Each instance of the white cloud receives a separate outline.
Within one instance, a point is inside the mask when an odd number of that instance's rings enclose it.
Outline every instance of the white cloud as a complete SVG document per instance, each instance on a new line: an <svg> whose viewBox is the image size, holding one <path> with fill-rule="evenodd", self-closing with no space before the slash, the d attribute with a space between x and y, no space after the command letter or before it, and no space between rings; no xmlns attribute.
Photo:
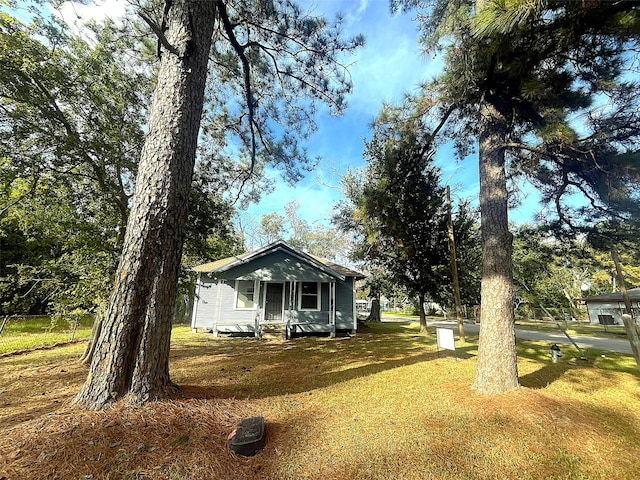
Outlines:
<svg viewBox="0 0 640 480"><path fill-rule="evenodd" d="M350 108L357 109L363 113L373 116L377 115L384 101L398 103L405 93L414 93L421 80L425 77L426 67L417 56L415 43L405 36L393 38L393 46L383 48L369 47L359 56L357 64L353 66L351 70L354 87L354 93L349 99Z"/></svg>
<svg viewBox="0 0 640 480"><path fill-rule="evenodd" d="M101 22L108 18L110 18L116 22L126 14L128 9L128 3L123 0L95 0L91 3L87 4L82 4L72 1L65 2L55 9L54 13L64 20L71 30L78 35L93 38L93 34L85 28L85 24L91 21Z"/></svg>
<svg viewBox="0 0 640 480"><path fill-rule="evenodd" d="M367 38L365 47L358 54L357 61L351 68L354 89L354 93L349 100L350 106L370 115L376 115L383 102L399 102L405 93L414 93L421 82L433 75L433 66L422 56L418 43L417 25L409 17L401 15L390 16L387 5L385 9L377 1L371 5L374 9L364 17L361 24L352 26L358 32L358 25Z"/></svg>

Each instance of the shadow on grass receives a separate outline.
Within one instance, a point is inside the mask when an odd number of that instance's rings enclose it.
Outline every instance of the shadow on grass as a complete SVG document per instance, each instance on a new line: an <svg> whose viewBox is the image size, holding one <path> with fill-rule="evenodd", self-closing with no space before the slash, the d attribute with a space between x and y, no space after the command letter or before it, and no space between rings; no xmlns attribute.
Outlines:
<svg viewBox="0 0 640 480"><path fill-rule="evenodd" d="M261 341L250 339L227 339L208 341L206 345L189 345L176 350L172 358L172 377L180 386L179 398L261 398L306 392L335 385L400 367L451 357L465 359L473 357L463 348L451 353L443 350L437 351L435 335L422 335L407 325L382 325L364 329L368 333L358 333L355 337L327 338L299 338L289 341Z"/></svg>
<svg viewBox="0 0 640 480"><path fill-rule="evenodd" d="M569 366L565 363L559 363L553 364L546 365L540 369L520 377L518 382L524 387L538 389L547 387L552 383L560 379L569 368Z"/></svg>
<svg viewBox="0 0 640 480"><path fill-rule="evenodd" d="M321 437L327 425L327 412L346 390L367 404L367 389L357 383L358 379L397 368L432 361L446 366L451 358L469 359L477 347L468 343L454 352L437 351L435 335L422 336L409 326L374 326L351 338L302 338L287 342L211 338L201 334L179 339L171 352L172 378L183 387L175 402L153 402L143 407L119 406L104 412L80 412L67 408L49 417L49 407L34 405L29 417L44 417L41 422L28 425L23 437L0 438L0 448L10 452L4 471L0 455L0 478L199 478L238 479L263 478L471 478L595 478L590 470L583 470L585 452L568 441L559 452L557 438L592 439L618 453L602 472L602 478L635 478L640 427L638 418L616 400L600 404L592 402L594 375L581 376L585 388L576 399L531 392L490 398L466 399L470 412L447 400L425 409L423 396L415 396L415 402L397 407L414 411L420 420L398 425L402 435L413 434L405 444L378 439L379 429L366 430L354 421L340 423L334 445L315 445L314 436ZM241 418L258 414L271 407L278 415L267 417L267 447L256 458L240 459L230 455L226 437ZM560 378L570 368L565 361L553 365L548 358L548 345L519 342L518 353L539 363L540 369L522 377L521 384L536 389ZM37 390L31 385L33 397L60 389L50 400L70 398L71 390L61 391L65 383L78 388L87 369L49 364L29 371L52 390ZM352 385L322 397L313 390L353 381ZM285 394L309 392L317 402L305 402ZM383 398L396 402L394 385L390 385ZM349 412L331 411L332 422ZM248 397L270 399L264 402L236 400ZM638 388L627 395L637 401ZM515 445L511 457L505 446ZM600 382L608 388L612 384L605 378ZM598 375L614 373L593 369ZM355 449L361 456L345 455Z"/></svg>
<svg viewBox="0 0 640 480"><path fill-rule="evenodd" d="M434 351L411 355L400 359L371 359L360 364L348 365L348 356L340 355L337 359L335 351L327 354L332 355L335 363L331 364L317 359L314 355L310 355L304 364L297 362L295 366L280 361L272 355L268 364L259 364L265 358L260 355L245 356L241 361L241 365L236 362L226 362L224 367L211 371L210 381L201 382L197 384L190 383L188 378L180 382L179 398L261 398L308 392L379 373L387 370L433 360L439 358L439 354ZM342 367L336 369L332 368L343 361ZM200 364L201 371L205 366Z"/></svg>

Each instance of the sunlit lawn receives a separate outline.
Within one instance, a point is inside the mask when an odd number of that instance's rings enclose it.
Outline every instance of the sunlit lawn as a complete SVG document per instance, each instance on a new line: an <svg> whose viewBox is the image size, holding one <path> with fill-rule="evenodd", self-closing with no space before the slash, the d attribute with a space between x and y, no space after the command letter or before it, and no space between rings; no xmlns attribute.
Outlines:
<svg viewBox="0 0 640 480"><path fill-rule="evenodd" d="M87 316L80 319L74 333L73 323L64 321L58 323L52 322L51 318L47 316L22 319L9 318L0 334L0 355L8 353L50 346L75 340L87 339L90 335L94 317Z"/></svg>
<svg viewBox="0 0 640 480"><path fill-rule="evenodd" d="M171 373L182 390L174 399L139 407L120 404L105 412L77 412L68 402L86 377L86 369L73 362L82 351L82 344L0 359L0 420L4 435L0 437L0 478L218 479L496 479L630 479L637 478L637 460L640 454L640 382L632 357L590 351L588 363L566 354L559 364L550 363L547 344L518 341L520 381L525 388L489 398L472 390L478 339L471 337L454 352L436 351L435 335L420 336L416 324L372 324L353 338L301 338L290 341L260 341L250 338L217 339L207 334L194 334L186 327L174 328ZM243 417L264 415L267 425L267 445L262 452L248 460L231 454L226 437Z"/></svg>

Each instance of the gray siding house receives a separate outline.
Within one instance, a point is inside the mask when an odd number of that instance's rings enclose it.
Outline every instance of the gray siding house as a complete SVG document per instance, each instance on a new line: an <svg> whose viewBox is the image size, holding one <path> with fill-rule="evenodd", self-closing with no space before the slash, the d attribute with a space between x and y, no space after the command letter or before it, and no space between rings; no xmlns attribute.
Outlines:
<svg viewBox="0 0 640 480"><path fill-rule="evenodd" d="M607 294L580 298L579 300L586 304L590 322L592 324L616 325L623 324L622 315L626 310L621 292ZM640 317L640 287L627 290L631 301L634 317L637 322Z"/></svg>
<svg viewBox="0 0 640 480"><path fill-rule="evenodd" d="M196 303L193 311L192 326L194 331L209 331L217 335L221 333L246 333L260 337L266 326L281 325L287 338L297 333L326 333L332 336L338 331L357 331L357 318L355 292L356 280L365 277L358 272L295 249L282 241L277 241L256 251L198 266L192 269L199 273L196 290Z"/></svg>

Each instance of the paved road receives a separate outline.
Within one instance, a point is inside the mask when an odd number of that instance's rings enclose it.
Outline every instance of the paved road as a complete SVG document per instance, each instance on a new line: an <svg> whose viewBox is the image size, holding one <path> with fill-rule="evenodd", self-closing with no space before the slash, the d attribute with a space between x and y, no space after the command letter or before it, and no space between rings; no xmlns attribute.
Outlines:
<svg viewBox="0 0 640 480"><path fill-rule="evenodd" d="M589 348L632 355L632 350L629 341L625 339L612 339L572 335L573 340L582 348ZM547 341L551 343L564 344L574 348L569 339L563 333L558 330L558 333L550 333L521 329L516 326L516 339L539 341ZM457 323L453 321L437 321L428 323L430 325L454 328L457 332ZM465 323L464 327L466 333L478 333L479 329L479 325Z"/></svg>
<svg viewBox="0 0 640 480"><path fill-rule="evenodd" d="M629 341L625 339L615 339L581 336L576 335L571 338L582 348L614 352L632 355L632 350ZM574 348L569 339L560 330L556 333L534 331L518 328L516 325L516 338L525 340L544 341L561 345L567 345L568 348ZM432 320L428 319L428 325L452 328L457 331L457 323L454 321ZM478 333L479 329L479 325L465 323L465 332L470 333ZM415 322L417 320L409 320L405 317L397 317L385 316L382 321L411 321Z"/></svg>

